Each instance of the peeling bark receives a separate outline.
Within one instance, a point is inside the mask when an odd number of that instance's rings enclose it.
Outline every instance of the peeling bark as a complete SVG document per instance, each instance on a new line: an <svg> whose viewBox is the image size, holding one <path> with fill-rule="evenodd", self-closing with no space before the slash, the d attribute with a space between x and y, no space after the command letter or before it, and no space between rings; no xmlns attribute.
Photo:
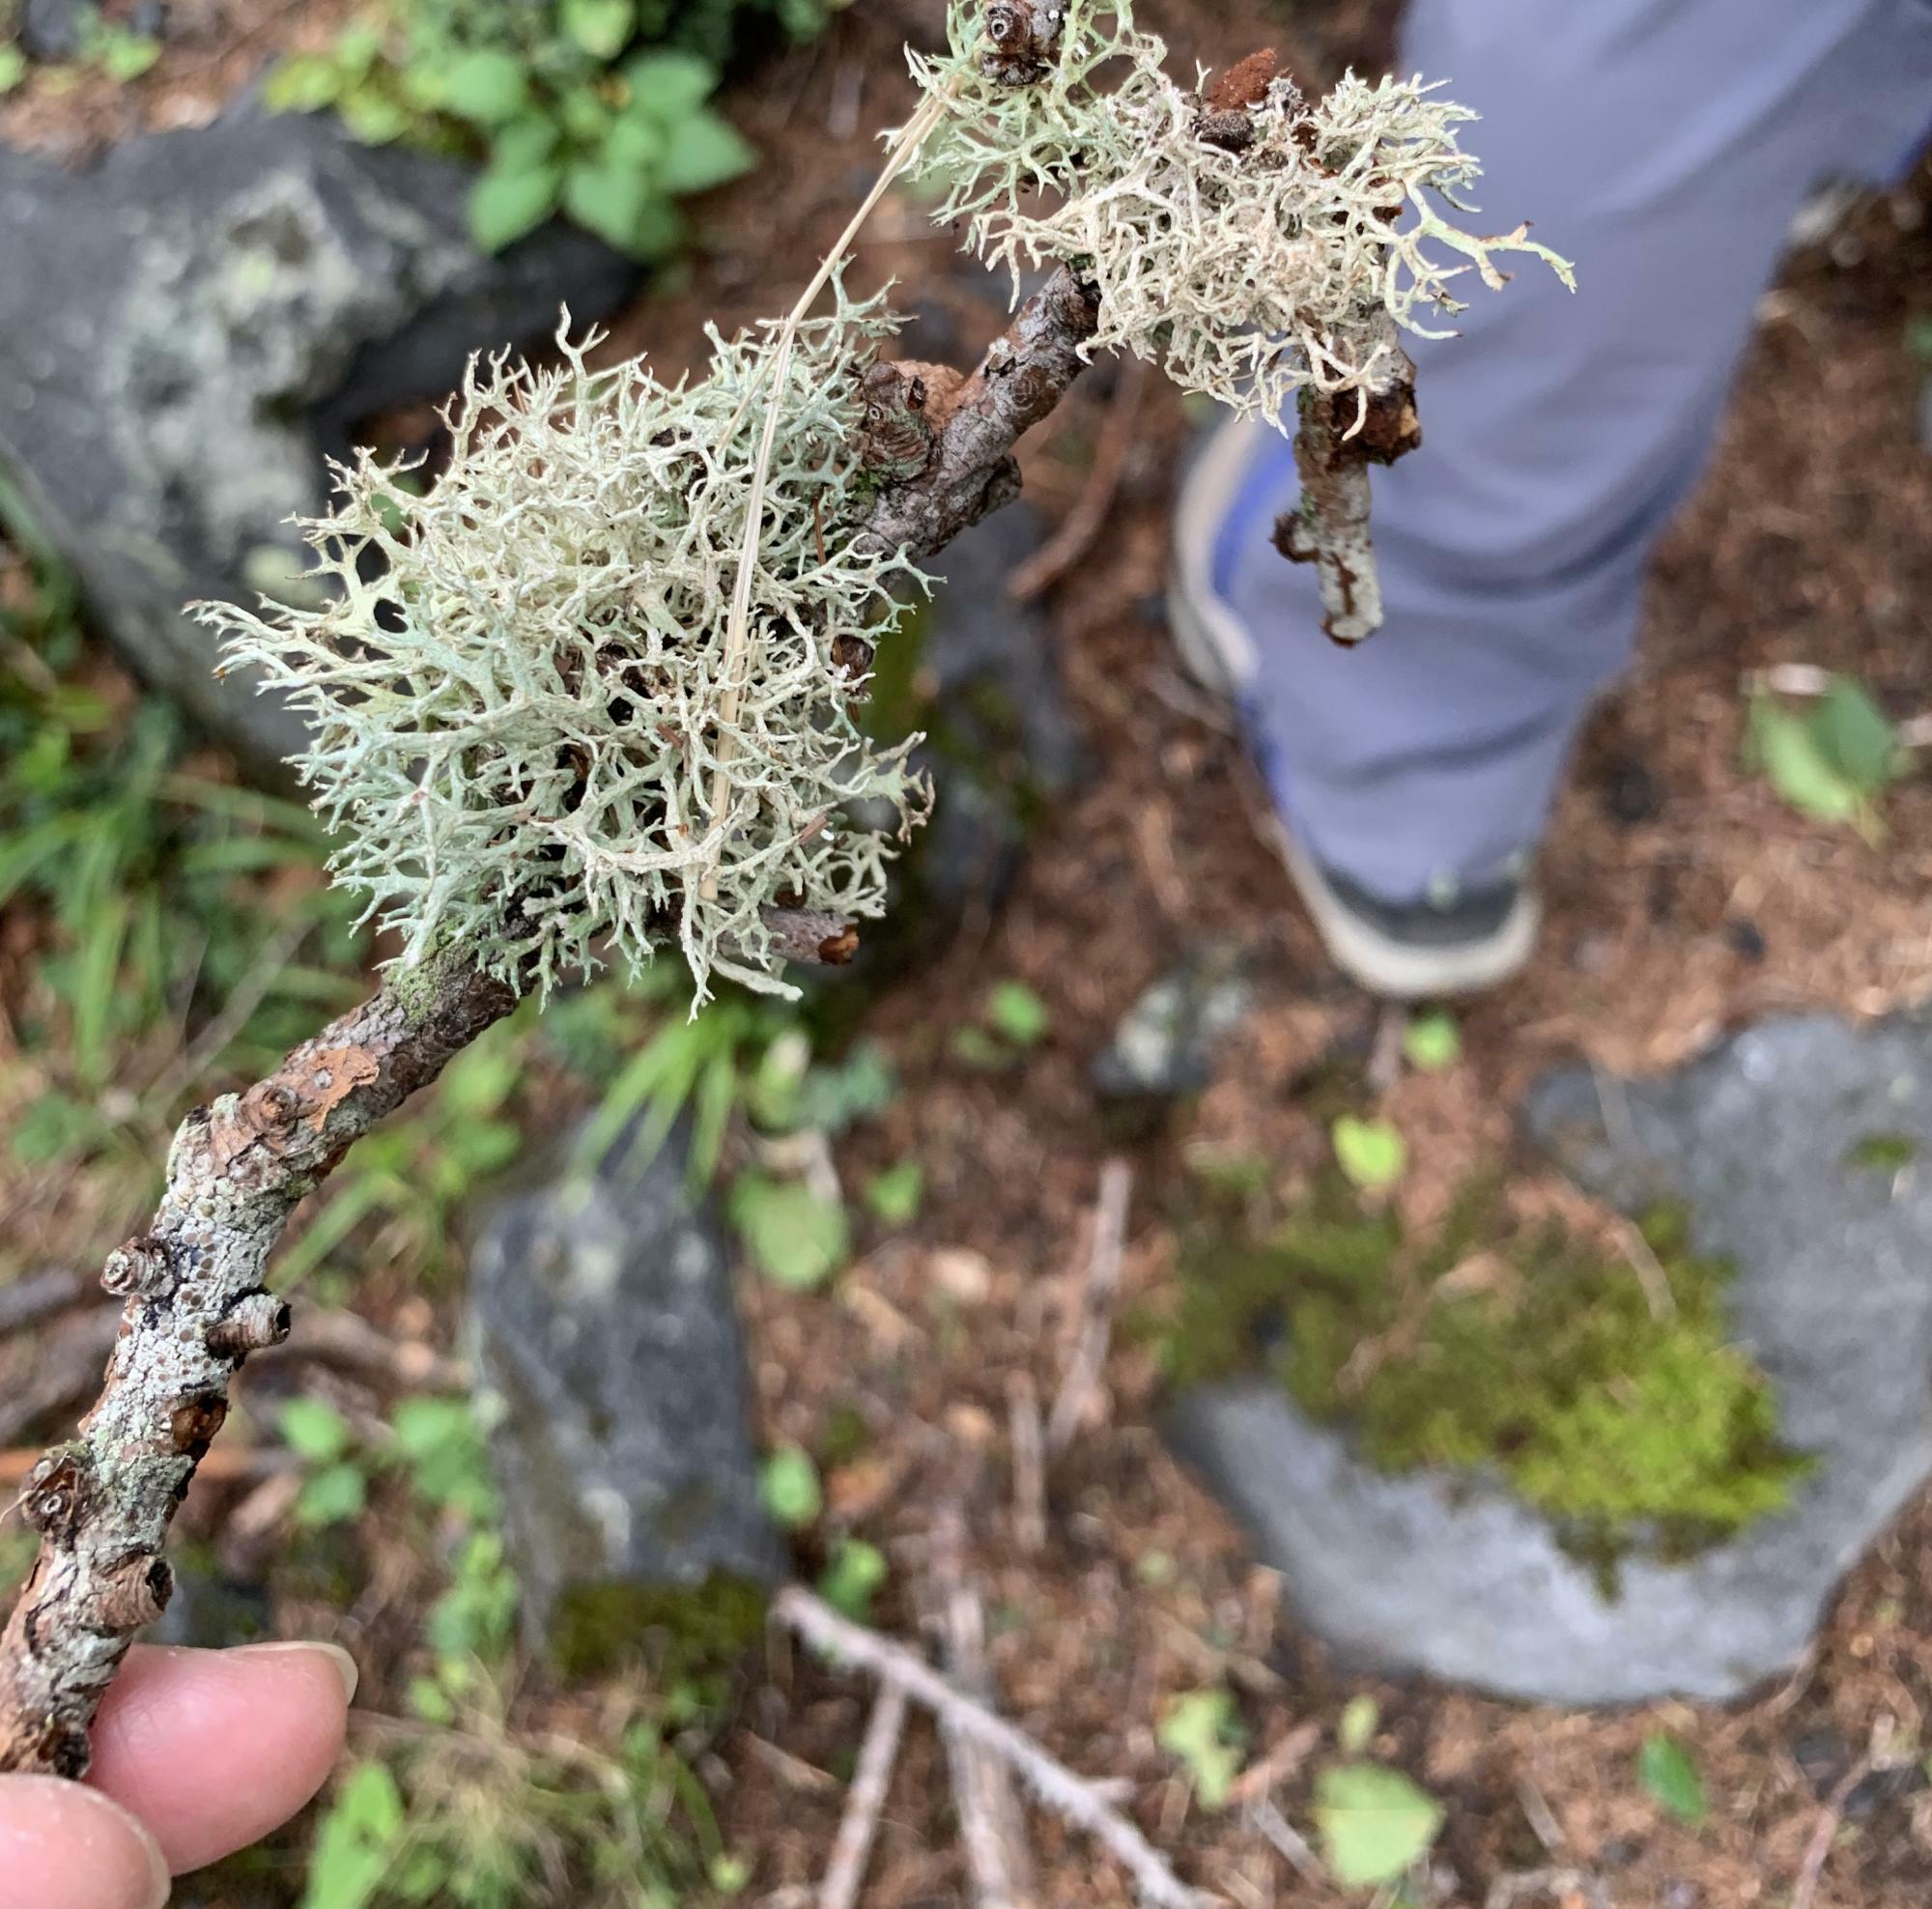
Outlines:
<svg viewBox="0 0 1932 1909"><path fill-rule="evenodd" d="M1352 645L1380 627L1383 617L1378 575L1370 532L1371 499L1369 466L1391 464L1420 444L1421 433L1415 406L1414 366L1396 341L1395 327L1385 314L1378 318L1378 342L1386 348L1379 379L1362 393L1304 391L1294 454L1303 487L1298 508L1276 520L1274 545L1288 560L1317 564L1326 632L1338 644Z"/></svg>

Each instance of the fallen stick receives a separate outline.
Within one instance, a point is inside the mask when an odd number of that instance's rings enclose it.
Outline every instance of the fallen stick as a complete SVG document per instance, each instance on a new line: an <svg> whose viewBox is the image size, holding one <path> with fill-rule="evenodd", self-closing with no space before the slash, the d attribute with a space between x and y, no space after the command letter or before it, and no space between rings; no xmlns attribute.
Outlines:
<svg viewBox="0 0 1932 1909"><path fill-rule="evenodd" d="M1049 1460L1061 1456L1072 1441L1102 1371L1110 1342L1113 1314L1123 1254L1131 1172L1125 1161L1115 1156L1102 1167L1091 1246L1082 1290L1080 1325L1076 1343L1048 1418L1044 1446Z"/></svg>
<svg viewBox="0 0 1932 1909"><path fill-rule="evenodd" d="M1134 1825L1102 1801L1096 1790L1034 1741L985 1706L962 1694L907 1646L849 1620L802 1586L789 1585L774 1596L771 1614L825 1657L896 1681L942 1723L974 1740L1009 1765L1045 1808L1100 1843L1131 1874L1144 1901L1162 1909L1204 1909L1216 1898L1182 1883Z"/></svg>
<svg viewBox="0 0 1932 1909"><path fill-rule="evenodd" d="M1133 441L1147 374L1141 358L1125 353L1119 359L1119 383L1103 420L1092 466L1075 503L1054 532L1009 579L1008 595L1014 604L1024 605L1044 594L1085 556L1103 527L1111 510Z"/></svg>
<svg viewBox="0 0 1932 1909"><path fill-rule="evenodd" d="M880 1815L897 1756L907 1708L905 1689L890 1676L883 1681L868 1723L827 1871L818 1897L818 1909L854 1909L869 1860Z"/></svg>
<svg viewBox="0 0 1932 1909"><path fill-rule="evenodd" d="M1845 1808L1853 1791L1872 1773L1876 1762L1869 1752L1856 1760L1839 1778L1827 1798L1808 1839L1795 1878L1790 1898L1790 1909L1810 1909L1824 1866L1843 1820Z"/></svg>
<svg viewBox="0 0 1932 1909"><path fill-rule="evenodd" d="M1029 1374L1013 1373L1009 1385L1009 1418L1014 1503L1013 1516L1016 1540L1022 1552L1032 1554L1045 1544L1046 1532L1042 1429L1037 1389Z"/></svg>
<svg viewBox="0 0 1932 1909"><path fill-rule="evenodd" d="M0 1287L0 1335L10 1334L40 1323L80 1303L94 1289L92 1280L81 1271L66 1268L51 1268L21 1276Z"/></svg>
<svg viewBox="0 0 1932 1909"><path fill-rule="evenodd" d="M1018 1909L1032 1898L1031 1862L1020 1806L1006 1766L950 1724L942 1723L941 1731L977 1909ZM983 1607L968 1577L964 1557L964 1515L956 1499L944 1505L934 1524L930 1553L933 1599L949 1669L956 1686L978 1701L991 1701L992 1686L985 1658Z"/></svg>

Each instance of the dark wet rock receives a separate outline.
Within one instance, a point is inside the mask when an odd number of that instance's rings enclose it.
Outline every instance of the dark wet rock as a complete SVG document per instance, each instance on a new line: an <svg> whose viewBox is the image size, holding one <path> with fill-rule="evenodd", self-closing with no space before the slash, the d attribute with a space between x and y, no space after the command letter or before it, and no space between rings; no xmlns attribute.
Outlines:
<svg viewBox="0 0 1932 1909"><path fill-rule="evenodd" d="M1499 1487L1470 1476L1383 1475L1359 1462L1342 1433L1312 1424L1277 1387L1260 1382L1209 1387L1178 1402L1172 1432L1181 1451L1246 1522L1302 1620L1350 1657L1514 1695L1570 1703L1641 1700L1667 1692L1726 1700L1798 1663L1837 1582L1932 1469L1932 1017L1916 1015L1860 1028L1824 1015L1765 1022L1658 1081L1600 1083L1580 1068L1546 1079L1528 1101L1527 1127L1579 1182L1635 1216L1665 1200L1685 1207L1691 1251L1736 1261L1731 1296L1737 1338L1776 1384L1782 1438L1816 1460L1786 1510L1681 1563L1626 1556L1608 1592L1591 1567L1564 1553L1544 1523Z"/></svg>
<svg viewBox="0 0 1932 1909"><path fill-rule="evenodd" d="M733 1303L725 1240L710 1203L690 1193L680 1141L646 1161L627 1134L591 1175L561 1168L546 1183L508 1198L491 1211L472 1256L472 1328L512 1562L520 1579L526 1637L582 1659L585 1624L641 1630L686 1596L724 1583L752 1587L773 1583L785 1566L784 1548L762 1503L741 1332Z"/></svg>
<svg viewBox="0 0 1932 1909"><path fill-rule="evenodd" d="M159 1620L144 1633L146 1642L202 1648L225 1648L270 1640L275 1632L269 1595L263 1585L232 1579L194 1552L177 1552L172 1558L174 1589Z"/></svg>
<svg viewBox="0 0 1932 1909"><path fill-rule="evenodd" d="M216 683L213 636L180 613L188 599L299 595L300 543L285 518L318 514L327 500L325 456L346 451L351 422L389 403L447 391L470 353L549 331L565 300L580 323L611 307L632 283L635 270L582 232L554 223L496 259L477 254L466 240L467 169L415 153L357 145L328 116L262 117L242 107L211 127L128 140L84 173L0 147L0 465L41 532L75 570L96 622L143 675L258 759L276 760L299 738L296 719L240 676Z"/></svg>
<svg viewBox="0 0 1932 1909"><path fill-rule="evenodd" d="M1201 1092L1210 1083L1217 1045L1245 1018L1254 999L1239 951L1224 944L1198 950L1143 991L1124 1015L1092 1067L1090 1076L1096 1093L1109 1099L1172 1099Z"/></svg>
<svg viewBox="0 0 1932 1909"><path fill-rule="evenodd" d="M69 61L80 53L86 22L95 10L86 0L25 0L18 23L18 45L31 60L46 63Z"/></svg>
<svg viewBox="0 0 1932 1909"><path fill-rule="evenodd" d="M931 819L915 837L897 871L891 920L867 931L860 971L917 957L950 938L960 923L999 906L1021 868L1030 832L1045 811L1079 785L1087 765L1060 685L1051 622L1040 605L1014 605L1007 583L1045 538L1040 518L1024 502L1000 510L953 542L930 565L942 579L930 603L919 604L876 656L872 720L878 734L891 740L917 730L927 737L913 759L932 778L936 796ZM880 828L892 825L889 811L869 815L861 818Z"/></svg>

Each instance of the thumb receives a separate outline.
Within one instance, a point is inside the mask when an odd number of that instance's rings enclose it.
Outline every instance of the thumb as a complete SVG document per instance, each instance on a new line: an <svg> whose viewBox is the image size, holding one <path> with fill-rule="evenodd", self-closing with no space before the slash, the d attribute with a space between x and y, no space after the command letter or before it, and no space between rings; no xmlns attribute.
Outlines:
<svg viewBox="0 0 1932 1909"><path fill-rule="evenodd" d="M156 1841L135 1818L99 1792L52 1776L0 1776L0 1874L5 1876L7 1898L41 1909L161 1909L169 1895L168 1869Z"/></svg>

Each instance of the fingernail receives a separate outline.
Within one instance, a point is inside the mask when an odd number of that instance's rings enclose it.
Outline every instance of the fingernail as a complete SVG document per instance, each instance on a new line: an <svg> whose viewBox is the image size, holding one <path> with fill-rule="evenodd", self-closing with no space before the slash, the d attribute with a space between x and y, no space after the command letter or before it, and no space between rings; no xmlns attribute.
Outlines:
<svg viewBox="0 0 1932 1909"><path fill-rule="evenodd" d="M352 1703L359 1684L359 1669L352 1656L341 1646L327 1642L305 1640L297 1642L279 1642L241 1646L230 1654L237 1656L257 1656L304 1654L326 1658L337 1674L343 1687L345 1703Z"/></svg>
<svg viewBox="0 0 1932 1909"><path fill-rule="evenodd" d="M12 1806L24 1796L39 1838L50 1838L68 1853L62 1879L83 1884L86 1893L72 1897L75 1902L127 1904L127 1909L165 1909L171 1893L170 1871L159 1847L143 1823L101 1792L60 1778L22 1775L0 1779L0 1816L15 1819L20 1812ZM11 1861L33 1866L36 1854L31 1846L10 1852ZM55 1899L66 1901L58 1880L52 1884ZM113 1894L103 1898L99 1892L103 1879Z"/></svg>

